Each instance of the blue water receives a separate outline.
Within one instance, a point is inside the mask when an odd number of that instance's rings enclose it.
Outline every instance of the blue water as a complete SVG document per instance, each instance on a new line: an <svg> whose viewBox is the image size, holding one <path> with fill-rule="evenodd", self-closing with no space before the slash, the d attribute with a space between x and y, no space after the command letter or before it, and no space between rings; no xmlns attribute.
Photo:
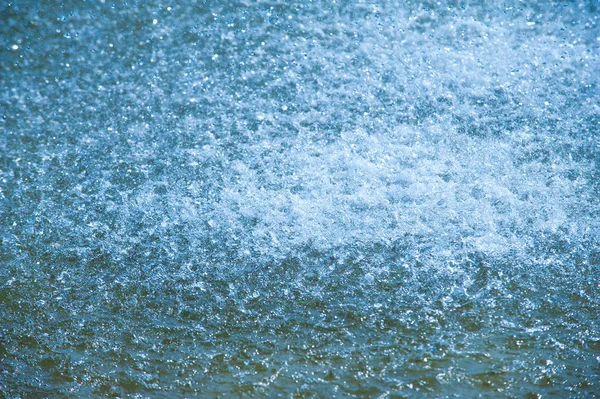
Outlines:
<svg viewBox="0 0 600 399"><path fill-rule="evenodd" d="M160 398L214 397L359 398L483 397L492 398L600 397L600 9L596 1L508 1L493 5L467 1L253 1L101 1L7 2L0 4L0 398L60 398L99 397Z"/></svg>

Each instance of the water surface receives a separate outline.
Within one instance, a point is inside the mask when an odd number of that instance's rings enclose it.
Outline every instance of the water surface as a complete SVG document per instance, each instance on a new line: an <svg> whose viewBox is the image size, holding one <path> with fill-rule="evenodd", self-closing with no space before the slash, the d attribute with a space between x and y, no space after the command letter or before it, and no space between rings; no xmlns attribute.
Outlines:
<svg viewBox="0 0 600 399"><path fill-rule="evenodd" d="M497 5L458 1L320 1L297 2L259 1L116 1L13 2L0 4L0 398L82 397L181 398L191 397L384 398L457 397L522 398L600 397L600 110L598 105L600 69L600 12L595 1L507 1Z"/></svg>

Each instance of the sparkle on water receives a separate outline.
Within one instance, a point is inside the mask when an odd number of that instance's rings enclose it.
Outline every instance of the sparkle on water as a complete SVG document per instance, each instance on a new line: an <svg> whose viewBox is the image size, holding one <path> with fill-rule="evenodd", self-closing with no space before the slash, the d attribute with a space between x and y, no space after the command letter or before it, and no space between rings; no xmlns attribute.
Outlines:
<svg viewBox="0 0 600 399"><path fill-rule="evenodd" d="M419 1L77 1L45 2L8 0L0 8L0 398L74 397L182 398L187 397L491 397L600 397L600 11L595 1Z"/></svg>

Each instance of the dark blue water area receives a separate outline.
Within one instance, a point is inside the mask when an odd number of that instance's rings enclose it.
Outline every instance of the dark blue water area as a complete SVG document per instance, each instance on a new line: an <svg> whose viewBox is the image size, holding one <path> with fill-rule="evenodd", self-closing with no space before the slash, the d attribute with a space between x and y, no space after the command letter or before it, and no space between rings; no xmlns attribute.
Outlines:
<svg viewBox="0 0 600 399"><path fill-rule="evenodd" d="M597 1L508 1L489 4L477 1L107 1L9 2L0 4L0 398L189 398L193 397L378 398L531 398L600 397L600 11Z"/></svg>

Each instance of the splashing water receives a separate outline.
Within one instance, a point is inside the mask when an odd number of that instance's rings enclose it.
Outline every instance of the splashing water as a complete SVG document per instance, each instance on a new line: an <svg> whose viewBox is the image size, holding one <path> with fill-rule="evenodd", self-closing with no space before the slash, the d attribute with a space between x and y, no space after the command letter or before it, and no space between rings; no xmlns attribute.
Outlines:
<svg viewBox="0 0 600 399"><path fill-rule="evenodd" d="M342 2L315 1L291 4L263 0L234 2L62 2L60 6L16 1L0 5L0 338L0 397L394 397L599 397L600 352L600 199L599 10L594 2L509 1L494 6L465 2Z"/></svg>

